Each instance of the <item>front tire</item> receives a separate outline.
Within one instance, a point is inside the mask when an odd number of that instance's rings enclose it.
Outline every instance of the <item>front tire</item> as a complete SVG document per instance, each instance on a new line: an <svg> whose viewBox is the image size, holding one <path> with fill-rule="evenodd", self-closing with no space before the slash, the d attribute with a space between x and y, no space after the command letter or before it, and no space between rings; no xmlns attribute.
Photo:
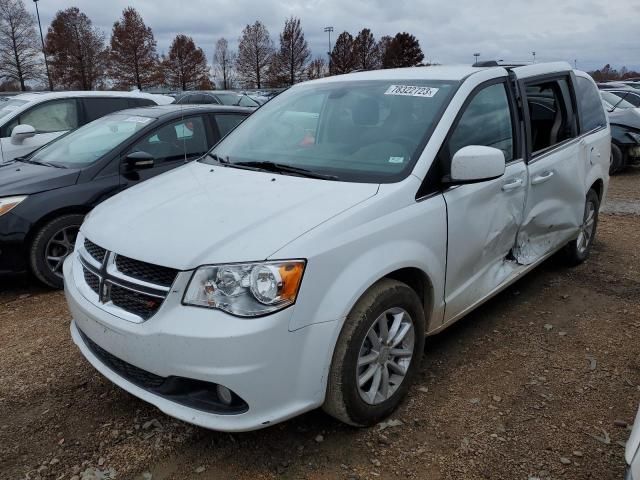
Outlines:
<svg viewBox="0 0 640 480"><path fill-rule="evenodd" d="M370 426L391 414L398 406L406 394L419 365L424 346L425 334L425 316L420 300L414 291L404 283L389 279L383 279L369 289L361 298L346 319L335 348L329 375L326 399L323 408L328 414L345 423L355 426Z"/></svg>
<svg viewBox="0 0 640 480"><path fill-rule="evenodd" d="M615 174L624 168L624 159L623 154L620 148L616 145L612 143L611 146L611 160L609 172L610 176Z"/></svg>
<svg viewBox="0 0 640 480"><path fill-rule="evenodd" d="M73 252L76 238L84 217L80 214L69 214L53 219L42 227L36 234L32 242L29 256L31 271L38 280L51 288L62 289L63 285L62 265L67 256Z"/></svg>
<svg viewBox="0 0 640 480"><path fill-rule="evenodd" d="M593 189L588 192L586 199L583 220L578 237L567 244L564 250L564 255L569 265L574 266L581 264L588 258L595 238L597 228L600 205L600 200L598 195Z"/></svg>

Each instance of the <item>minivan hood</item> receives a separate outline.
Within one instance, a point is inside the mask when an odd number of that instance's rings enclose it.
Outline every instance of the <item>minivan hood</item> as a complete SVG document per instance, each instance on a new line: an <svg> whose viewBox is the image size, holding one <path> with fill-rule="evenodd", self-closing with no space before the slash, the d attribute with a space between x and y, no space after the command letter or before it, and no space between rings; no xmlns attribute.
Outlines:
<svg viewBox="0 0 640 480"><path fill-rule="evenodd" d="M69 186L76 183L79 173L78 169L66 169L26 163L16 161L3 164L0 164L0 197L15 195L27 195Z"/></svg>
<svg viewBox="0 0 640 480"><path fill-rule="evenodd" d="M321 180L251 171L194 162L145 182L114 197L96 207L82 226L82 233L93 242L107 249L128 257L181 270L187 270L205 264L264 260L288 243L330 218L375 195L378 189L378 184L361 184Z"/></svg>

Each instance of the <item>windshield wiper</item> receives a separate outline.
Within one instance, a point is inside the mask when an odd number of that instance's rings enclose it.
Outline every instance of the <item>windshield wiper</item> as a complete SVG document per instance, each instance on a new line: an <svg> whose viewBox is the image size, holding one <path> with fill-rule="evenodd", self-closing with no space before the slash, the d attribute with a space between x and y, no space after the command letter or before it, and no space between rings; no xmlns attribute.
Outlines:
<svg viewBox="0 0 640 480"><path fill-rule="evenodd" d="M16 160L25 163L37 165L47 166L49 167L65 169L66 167L48 162L40 161L33 160L24 156L26 157L19 157L14 160Z"/></svg>
<svg viewBox="0 0 640 480"><path fill-rule="evenodd" d="M307 169L290 165L268 161L248 161L244 162L229 163L229 166L249 167L247 168L277 173L291 174L304 177L327 180L337 180L338 176L315 172Z"/></svg>
<svg viewBox="0 0 640 480"><path fill-rule="evenodd" d="M625 99L628 96L629 92L626 92L614 106L613 105L610 111L609 109L609 113L613 112Z"/></svg>
<svg viewBox="0 0 640 480"><path fill-rule="evenodd" d="M214 153L207 153L207 156L211 158L218 163L226 165L230 163L228 159L229 158L223 158L218 155Z"/></svg>

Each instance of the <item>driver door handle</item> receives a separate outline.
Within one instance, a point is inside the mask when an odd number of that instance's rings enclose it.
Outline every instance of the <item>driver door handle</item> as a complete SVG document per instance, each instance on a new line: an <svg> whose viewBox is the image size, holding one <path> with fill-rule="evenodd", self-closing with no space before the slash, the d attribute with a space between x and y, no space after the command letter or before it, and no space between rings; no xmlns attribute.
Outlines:
<svg viewBox="0 0 640 480"><path fill-rule="evenodd" d="M534 176L531 181L531 185L536 185L541 184L549 180L554 176L554 172L552 171L546 171L542 173L542 174Z"/></svg>
<svg viewBox="0 0 640 480"><path fill-rule="evenodd" d="M507 191L511 191L520 188L523 184L524 183L522 179L520 178L519 178L506 183L502 186L502 190L506 192Z"/></svg>

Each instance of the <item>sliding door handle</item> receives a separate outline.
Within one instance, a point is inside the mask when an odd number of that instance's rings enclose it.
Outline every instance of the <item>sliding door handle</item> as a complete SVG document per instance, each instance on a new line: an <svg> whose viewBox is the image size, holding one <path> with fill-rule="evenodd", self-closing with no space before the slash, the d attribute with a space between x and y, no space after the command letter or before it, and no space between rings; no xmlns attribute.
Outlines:
<svg viewBox="0 0 640 480"><path fill-rule="evenodd" d="M552 171L546 171L541 174L537 175L532 178L531 183L532 185L536 185L541 184L549 180L554 176L554 172Z"/></svg>

